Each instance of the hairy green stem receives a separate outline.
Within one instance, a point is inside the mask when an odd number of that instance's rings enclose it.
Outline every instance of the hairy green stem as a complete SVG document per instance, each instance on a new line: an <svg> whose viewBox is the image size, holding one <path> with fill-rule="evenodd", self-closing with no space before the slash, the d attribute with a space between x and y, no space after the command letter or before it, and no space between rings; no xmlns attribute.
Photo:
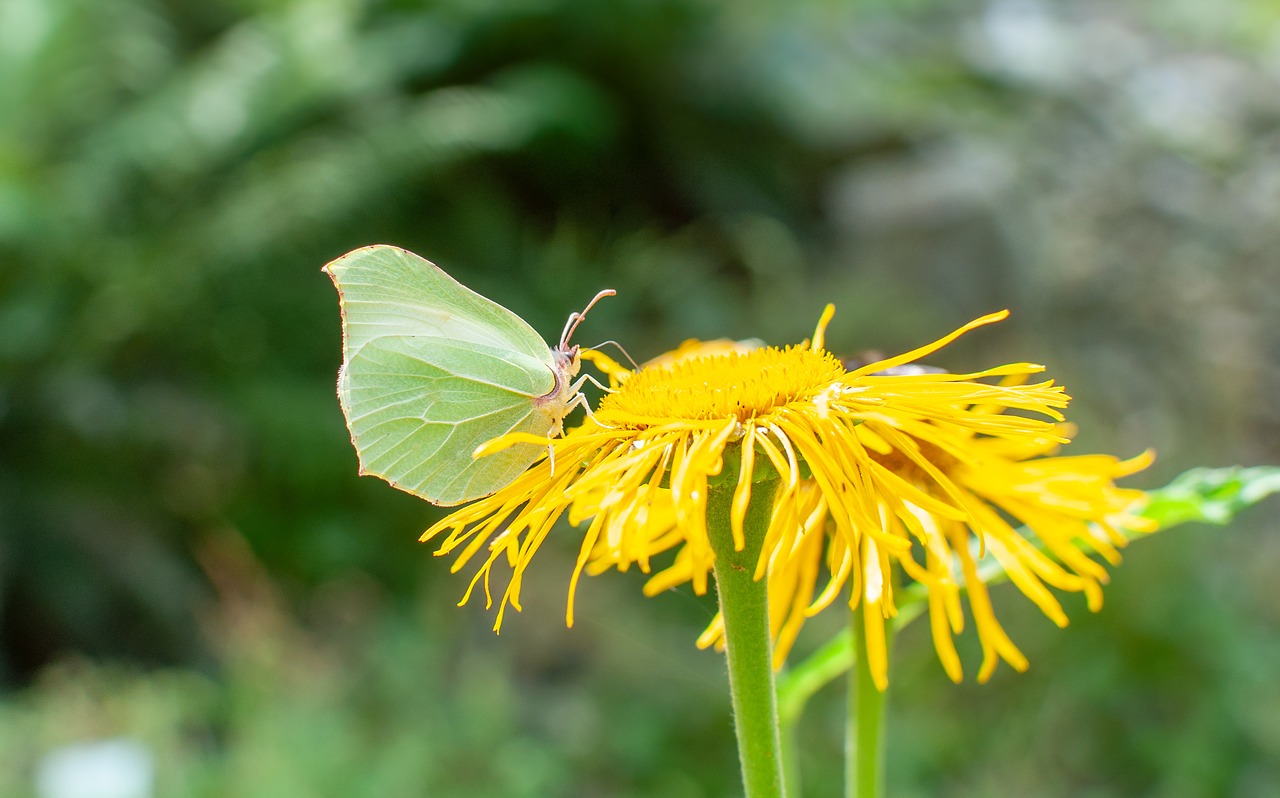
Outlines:
<svg viewBox="0 0 1280 798"><path fill-rule="evenodd" d="M754 485L744 524L745 548L735 552L731 529L731 511L734 489L733 483L710 487L707 499L706 523L711 545L716 557L714 570L721 614L723 618L730 689L746 798L780 798L785 794L775 688L767 590L767 581L753 578L769 523L777 480L771 479Z"/></svg>

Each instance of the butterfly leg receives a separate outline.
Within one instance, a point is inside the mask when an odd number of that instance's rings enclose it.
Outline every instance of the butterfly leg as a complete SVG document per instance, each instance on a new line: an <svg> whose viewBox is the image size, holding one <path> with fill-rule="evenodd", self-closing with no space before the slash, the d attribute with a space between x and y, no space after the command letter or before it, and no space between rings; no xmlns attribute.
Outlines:
<svg viewBox="0 0 1280 798"><path fill-rule="evenodd" d="M596 378L589 374L582 374L573 385L573 389L579 392L582 385L589 382L606 393L611 393L615 391L599 382Z"/></svg>
<svg viewBox="0 0 1280 798"><path fill-rule="evenodd" d="M580 389L584 382L589 381L605 390L610 390L600 385L594 378L589 375L583 375L571 386L574 393L574 397L566 406L566 415L575 408L581 406L589 418L600 427L612 430L612 426L600 422L593 412L585 396L581 393Z"/></svg>
<svg viewBox="0 0 1280 798"><path fill-rule="evenodd" d="M548 450L548 459L550 467L550 476L554 477L555 473L555 459L553 439L553 434L548 432L547 448Z"/></svg>

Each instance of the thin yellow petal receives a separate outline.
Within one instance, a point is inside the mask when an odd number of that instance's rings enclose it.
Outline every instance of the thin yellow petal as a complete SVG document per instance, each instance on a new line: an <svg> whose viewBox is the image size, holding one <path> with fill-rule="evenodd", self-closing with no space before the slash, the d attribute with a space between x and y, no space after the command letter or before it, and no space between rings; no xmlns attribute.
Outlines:
<svg viewBox="0 0 1280 798"><path fill-rule="evenodd" d="M949 334L927 345L920 347L897 356L863 366L850 372L851 376L874 373L917 360L934 352L944 347L967 332L978 327L1004 320L1009 314L1009 310L1003 310L998 312L986 315L969 323Z"/></svg>

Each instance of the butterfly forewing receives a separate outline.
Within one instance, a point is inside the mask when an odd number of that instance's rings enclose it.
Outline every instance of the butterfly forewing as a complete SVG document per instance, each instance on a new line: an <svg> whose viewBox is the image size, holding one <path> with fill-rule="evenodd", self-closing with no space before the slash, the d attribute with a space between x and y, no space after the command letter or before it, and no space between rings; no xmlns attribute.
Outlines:
<svg viewBox="0 0 1280 798"><path fill-rule="evenodd" d="M517 352L551 365L550 349L538 333L514 313L463 286L432 263L406 250L386 245L376 245L355 250L325 266L337 286L341 297L344 337L344 360L348 360L371 339L397 335L422 336L477 343L500 350Z"/></svg>

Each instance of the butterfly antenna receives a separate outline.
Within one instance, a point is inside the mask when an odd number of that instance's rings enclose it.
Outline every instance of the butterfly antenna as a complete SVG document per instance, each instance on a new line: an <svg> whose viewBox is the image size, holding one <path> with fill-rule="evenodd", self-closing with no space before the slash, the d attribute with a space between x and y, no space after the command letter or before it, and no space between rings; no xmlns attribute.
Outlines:
<svg viewBox="0 0 1280 798"><path fill-rule="evenodd" d="M560 340L559 347L561 350L567 348L568 342L578 325L595 304L603 298L616 295L615 289L604 289L599 292L587 305L581 312L575 312L570 315L567 321Z"/></svg>
<svg viewBox="0 0 1280 798"><path fill-rule="evenodd" d="M611 339L589 347L590 349L597 350L606 345L613 345L626 359L630 363L634 370L638 370L641 368L620 343Z"/></svg>

